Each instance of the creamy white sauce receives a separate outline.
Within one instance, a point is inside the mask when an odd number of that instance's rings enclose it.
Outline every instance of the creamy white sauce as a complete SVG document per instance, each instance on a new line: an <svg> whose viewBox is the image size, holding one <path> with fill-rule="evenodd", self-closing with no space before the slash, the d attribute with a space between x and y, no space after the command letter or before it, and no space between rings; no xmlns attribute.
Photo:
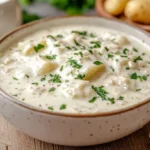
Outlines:
<svg viewBox="0 0 150 150"><path fill-rule="evenodd" d="M40 31L30 35L20 41L16 44L12 46L6 51L0 54L0 88L2 89L10 95L23 102L36 107L39 107L46 110L65 113L66 112L75 114L80 113L84 114L89 113L106 112L123 108L139 103L150 96L150 77L149 79L150 71L150 56L149 47L141 41L123 33L102 28L95 26L87 26L62 26ZM78 32L71 33L72 31L80 31ZM52 35L53 37L47 36Z"/></svg>

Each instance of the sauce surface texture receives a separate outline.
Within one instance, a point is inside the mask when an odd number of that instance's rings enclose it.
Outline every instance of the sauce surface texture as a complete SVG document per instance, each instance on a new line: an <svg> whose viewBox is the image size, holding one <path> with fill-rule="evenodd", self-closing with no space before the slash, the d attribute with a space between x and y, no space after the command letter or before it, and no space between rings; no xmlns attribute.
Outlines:
<svg viewBox="0 0 150 150"><path fill-rule="evenodd" d="M144 100L150 96L150 51L148 51L149 47L143 42L123 33L106 29L99 27L82 25L84 26L62 26L40 31L30 35L19 41L3 52L0 52L0 88L10 95L18 100L33 106L46 110L57 112L76 114L91 114L121 109L138 103Z"/></svg>

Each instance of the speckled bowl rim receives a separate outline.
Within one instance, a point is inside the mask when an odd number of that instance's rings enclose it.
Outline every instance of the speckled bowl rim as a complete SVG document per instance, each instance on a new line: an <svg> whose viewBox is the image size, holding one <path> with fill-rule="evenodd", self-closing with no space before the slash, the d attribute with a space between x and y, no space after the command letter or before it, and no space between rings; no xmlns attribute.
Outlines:
<svg viewBox="0 0 150 150"><path fill-rule="evenodd" d="M0 94L3 98L4 96L6 101L12 102L12 103L29 110L32 111L49 115L53 115L57 116L81 118L88 117L92 118L93 117L103 117L108 116L117 115L130 111L137 109L138 109L144 105L150 103L150 98L148 98L144 100L143 101L133 105L123 108L116 110L105 112L94 113L80 114L76 113L78 114L69 113L50 111L38 108L38 107L33 106L29 104L27 104L16 99L8 94L3 90L0 87ZM43 22L45 22L56 19L77 18L94 18L96 19L101 18L97 16L62 16L60 17L50 17L42 19L23 25L11 32L1 39L0 40L0 44L8 38L19 31L25 28L26 28L39 24ZM102 18L104 19L102 20L111 20L112 22L116 22L123 25L124 26L126 26L134 28L134 30L137 30L145 35L150 37L150 35L145 31L137 27L131 25L127 23L117 20L109 19L101 17Z"/></svg>

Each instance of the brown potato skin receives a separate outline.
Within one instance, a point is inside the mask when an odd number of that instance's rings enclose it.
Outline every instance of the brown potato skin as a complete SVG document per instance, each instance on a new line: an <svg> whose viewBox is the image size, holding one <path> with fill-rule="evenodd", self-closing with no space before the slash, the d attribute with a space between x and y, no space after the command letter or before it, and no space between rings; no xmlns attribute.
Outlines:
<svg viewBox="0 0 150 150"><path fill-rule="evenodd" d="M104 4L104 7L107 12L112 15L116 16L122 14L124 11L124 9L126 5L129 0L106 0Z"/></svg>
<svg viewBox="0 0 150 150"><path fill-rule="evenodd" d="M150 24L150 0L132 0L128 2L125 8L125 12L124 12L126 17L133 21L145 24Z"/></svg>

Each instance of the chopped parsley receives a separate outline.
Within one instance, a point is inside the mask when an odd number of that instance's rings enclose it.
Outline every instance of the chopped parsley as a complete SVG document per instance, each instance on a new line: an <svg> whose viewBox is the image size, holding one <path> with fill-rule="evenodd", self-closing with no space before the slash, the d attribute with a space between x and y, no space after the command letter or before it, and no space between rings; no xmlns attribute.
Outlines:
<svg viewBox="0 0 150 150"><path fill-rule="evenodd" d="M71 47L67 46L64 48L68 48L66 49L71 50Z"/></svg>
<svg viewBox="0 0 150 150"><path fill-rule="evenodd" d="M25 101L25 98L22 98L22 101Z"/></svg>
<svg viewBox="0 0 150 150"><path fill-rule="evenodd" d="M63 64L60 69L60 71L63 71Z"/></svg>
<svg viewBox="0 0 150 150"><path fill-rule="evenodd" d="M74 79L83 79L85 76L85 74L81 75L83 74L78 74L76 78Z"/></svg>
<svg viewBox="0 0 150 150"><path fill-rule="evenodd" d="M59 34L55 37L59 38L63 38L63 35Z"/></svg>
<svg viewBox="0 0 150 150"><path fill-rule="evenodd" d="M60 110L66 109L66 104L62 104L60 107Z"/></svg>
<svg viewBox="0 0 150 150"><path fill-rule="evenodd" d="M119 55L122 57L127 58L127 56L123 55Z"/></svg>
<svg viewBox="0 0 150 150"><path fill-rule="evenodd" d="M92 38L95 38L96 36L92 33L91 32L89 36Z"/></svg>
<svg viewBox="0 0 150 150"><path fill-rule="evenodd" d="M91 50L88 51L93 55L93 51Z"/></svg>
<svg viewBox="0 0 150 150"><path fill-rule="evenodd" d="M89 103L94 103L97 99L97 97L93 97L93 98L89 100Z"/></svg>
<svg viewBox="0 0 150 150"><path fill-rule="evenodd" d="M15 77L13 77L14 80L19 80Z"/></svg>
<svg viewBox="0 0 150 150"><path fill-rule="evenodd" d="M77 68L78 69L82 68L82 65L78 64L77 61L71 58L70 59L69 57L68 62L73 68Z"/></svg>
<svg viewBox="0 0 150 150"><path fill-rule="evenodd" d="M141 89L136 89L136 91L141 91Z"/></svg>
<svg viewBox="0 0 150 150"><path fill-rule="evenodd" d="M138 50L137 49L133 47L133 51L138 52Z"/></svg>
<svg viewBox="0 0 150 150"><path fill-rule="evenodd" d="M39 44L36 46L34 46L34 50L37 52L38 52L45 47L43 44Z"/></svg>
<svg viewBox="0 0 150 150"><path fill-rule="evenodd" d="M52 92L56 90L57 89L53 87L49 89L49 92Z"/></svg>
<svg viewBox="0 0 150 150"><path fill-rule="evenodd" d="M113 98L108 98L108 100L112 103L110 104L114 104L115 103L115 99Z"/></svg>
<svg viewBox="0 0 150 150"><path fill-rule="evenodd" d="M126 67L126 70L130 70L130 67Z"/></svg>
<svg viewBox="0 0 150 150"><path fill-rule="evenodd" d="M105 48L105 49L108 53L109 49L106 47Z"/></svg>
<svg viewBox="0 0 150 150"><path fill-rule="evenodd" d="M108 93L105 89L104 91L104 86L97 87L93 86L92 85L92 89L103 99L101 100L106 100L106 96Z"/></svg>
<svg viewBox="0 0 150 150"><path fill-rule="evenodd" d="M107 97L108 92L104 89L104 86L97 87L93 86L92 85L92 89L103 99L101 100L107 100L111 102L111 104L114 104L115 103L115 99L113 98Z"/></svg>
<svg viewBox="0 0 150 150"><path fill-rule="evenodd" d="M130 78L135 80L139 79L141 81L146 81L147 80L147 76L145 75L142 76L138 75L136 74L138 73L133 73L130 77Z"/></svg>
<svg viewBox="0 0 150 150"><path fill-rule="evenodd" d="M117 99L122 100L124 100L124 98L125 97L121 96Z"/></svg>
<svg viewBox="0 0 150 150"><path fill-rule="evenodd" d="M25 74L26 77L29 78L29 75Z"/></svg>
<svg viewBox="0 0 150 150"><path fill-rule="evenodd" d="M32 85L36 85L37 87L38 83L39 82L33 82Z"/></svg>
<svg viewBox="0 0 150 150"><path fill-rule="evenodd" d="M100 53L98 53L101 57L103 54L99 52Z"/></svg>
<svg viewBox="0 0 150 150"><path fill-rule="evenodd" d="M46 55L45 58L49 60L53 60L56 59L57 55Z"/></svg>
<svg viewBox="0 0 150 150"><path fill-rule="evenodd" d="M59 47L61 45L57 44L54 44L55 47Z"/></svg>
<svg viewBox="0 0 150 150"><path fill-rule="evenodd" d="M46 77L43 77L43 79L42 77L40 81L45 81L46 79Z"/></svg>
<svg viewBox="0 0 150 150"><path fill-rule="evenodd" d="M95 44L90 48L100 48L101 46L100 41L91 41L91 44Z"/></svg>
<svg viewBox="0 0 150 150"><path fill-rule="evenodd" d="M103 64L103 63L99 61L95 61L94 63L95 65L99 65Z"/></svg>
<svg viewBox="0 0 150 150"><path fill-rule="evenodd" d="M47 38L51 38L52 40L56 41L56 38L54 36L50 35L48 35Z"/></svg>
<svg viewBox="0 0 150 150"><path fill-rule="evenodd" d="M51 106L47 108L50 110L54 110L55 109Z"/></svg>
<svg viewBox="0 0 150 150"><path fill-rule="evenodd" d="M51 81L54 83L61 83L61 76L58 74L53 74L55 75L51 74L50 73L51 78L50 82Z"/></svg>
<svg viewBox="0 0 150 150"><path fill-rule="evenodd" d="M74 55L81 55L79 56L83 57L83 53L81 52L77 53L74 53Z"/></svg>
<svg viewBox="0 0 150 150"><path fill-rule="evenodd" d="M75 39L74 42L76 46L81 46Z"/></svg>
<svg viewBox="0 0 150 150"><path fill-rule="evenodd" d="M87 34L87 32L85 31L72 31L72 33L75 33L82 36L86 36Z"/></svg>
<svg viewBox="0 0 150 150"><path fill-rule="evenodd" d="M108 54L108 58L113 58L115 56L109 53Z"/></svg>
<svg viewBox="0 0 150 150"><path fill-rule="evenodd" d="M123 52L126 56L127 52L128 51L129 51L126 47L123 51Z"/></svg>
<svg viewBox="0 0 150 150"><path fill-rule="evenodd" d="M144 60L140 57L142 56L139 56L137 57L132 61L136 63L138 61Z"/></svg>
<svg viewBox="0 0 150 150"><path fill-rule="evenodd" d="M112 66L111 66L110 67L113 73L115 70Z"/></svg>

